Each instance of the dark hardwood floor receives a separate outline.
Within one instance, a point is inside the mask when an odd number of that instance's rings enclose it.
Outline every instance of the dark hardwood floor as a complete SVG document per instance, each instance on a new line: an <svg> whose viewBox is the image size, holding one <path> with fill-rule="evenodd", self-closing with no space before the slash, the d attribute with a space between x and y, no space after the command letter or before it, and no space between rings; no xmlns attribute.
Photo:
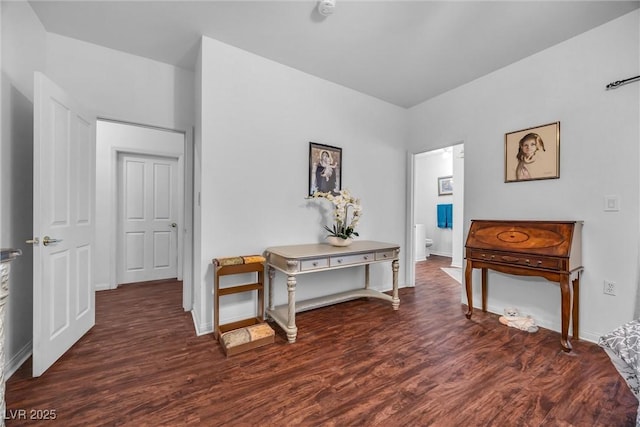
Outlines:
<svg viewBox="0 0 640 427"><path fill-rule="evenodd" d="M561 351L558 333L543 329L531 334L501 325L496 315L476 311L471 320L465 319L459 284L439 269L448 265L451 259L434 256L418 264L416 288L400 289L400 311L393 311L388 303L378 300L358 300L298 314L297 321L299 329L298 342L290 346L279 328L275 343L227 359L212 335L195 337L191 315L182 311L180 282L129 285L96 294L96 326L41 377L31 378L30 360L9 379L6 390L8 426L36 424L75 426L129 425L134 426L291 426L296 425L355 426L633 426L638 402L597 344L573 340L574 351L568 354ZM27 418L55 411L55 421L19 419L23 409Z"/></svg>

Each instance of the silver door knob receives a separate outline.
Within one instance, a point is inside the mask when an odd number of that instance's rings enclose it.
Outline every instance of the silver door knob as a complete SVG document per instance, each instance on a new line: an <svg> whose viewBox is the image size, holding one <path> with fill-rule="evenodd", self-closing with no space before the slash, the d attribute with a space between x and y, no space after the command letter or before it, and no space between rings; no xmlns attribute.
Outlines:
<svg viewBox="0 0 640 427"><path fill-rule="evenodd" d="M43 245L47 246L50 244L54 243L58 243L62 241L62 239L53 239L48 236L45 236L43 239Z"/></svg>
<svg viewBox="0 0 640 427"><path fill-rule="evenodd" d="M25 243L29 244L38 245L39 243L39 238L35 237L36 238L30 239L25 241Z"/></svg>
<svg viewBox="0 0 640 427"><path fill-rule="evenodd" d="M175 228L177 227L177 223L173 222L175 223L171 223L170 226L170 227Z"/></svg>

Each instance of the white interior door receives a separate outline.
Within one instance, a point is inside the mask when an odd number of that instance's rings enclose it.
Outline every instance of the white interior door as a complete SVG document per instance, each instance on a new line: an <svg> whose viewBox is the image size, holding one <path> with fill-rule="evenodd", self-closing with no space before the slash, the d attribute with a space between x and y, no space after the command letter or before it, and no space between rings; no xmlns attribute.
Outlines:
<svg viewBox="0 0 640 427"><path fill-rule="evenodd" d="M119 255L118 284L173 278L177 278L178 238L178 161L174 158L121 153L118 160L119 226L118 251Z"/></svg>
<svg viewBox="0 0 640 427"><path fill-rule="evenodd" d="M95 294L93 286L93 269L95 166L95 118L82 111L73 99L41 73L36 73L34 97L34 210L33 214L34 236L39 242L34 244L33 268L34 272L33 307L33 376L39 376L47 369L95 324Z"/></svg>

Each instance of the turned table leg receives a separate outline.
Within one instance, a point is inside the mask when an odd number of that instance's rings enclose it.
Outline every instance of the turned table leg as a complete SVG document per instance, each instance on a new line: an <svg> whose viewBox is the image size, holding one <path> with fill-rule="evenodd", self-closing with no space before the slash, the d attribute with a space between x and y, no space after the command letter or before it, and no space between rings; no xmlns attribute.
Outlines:
<svg viewBox="0 0 640 427"><path fill-rule="evenodd" d="M365 266L365 289L369 289L370 281L370 266L371 265L367 264Z"/></svg>
<svg viewBox="0 0 640 427"><path fill-rule="evenodd" d="M392 302L392 306L394 310L398 310L400 301L399 297L398 288L398 281L399 261L395 259L392 263L393 279L393 289Z"/></svg>
<svg viewBox="0 0 640 427"><path fill-rule="evenodd" d="M273 311L274 310L273 289L273 283L275 276L275 268L274 268L270 266L268 268L268 281L269 279L268 286L269 286L268 293L268 304L269 310Z"/></svg>
<svg viewBox="0 0 640 427"><path fill-rule="evenodd" d="M292 275L289 275L287 280L288 298L288 311L287 334L287 338L289 343L295 343L297 336L297 328L295 322L295 299L296 277Z"/></svg>

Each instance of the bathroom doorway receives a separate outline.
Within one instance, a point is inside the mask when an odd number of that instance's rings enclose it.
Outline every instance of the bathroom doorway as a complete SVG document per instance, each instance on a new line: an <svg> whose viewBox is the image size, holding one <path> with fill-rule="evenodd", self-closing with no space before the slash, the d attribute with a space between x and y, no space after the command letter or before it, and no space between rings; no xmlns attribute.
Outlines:
<svg viewBox="0 0 640 427"><path fill-rule="evenodd" d="M413 179L411 227L412 263L411 283L415 283L415 271L417 263L427 262L431 256L451 258L450 267L455 274L457 269L461 271L463 259L463 243L464 143L458 143L444 148L413 154Z"/></svg>

